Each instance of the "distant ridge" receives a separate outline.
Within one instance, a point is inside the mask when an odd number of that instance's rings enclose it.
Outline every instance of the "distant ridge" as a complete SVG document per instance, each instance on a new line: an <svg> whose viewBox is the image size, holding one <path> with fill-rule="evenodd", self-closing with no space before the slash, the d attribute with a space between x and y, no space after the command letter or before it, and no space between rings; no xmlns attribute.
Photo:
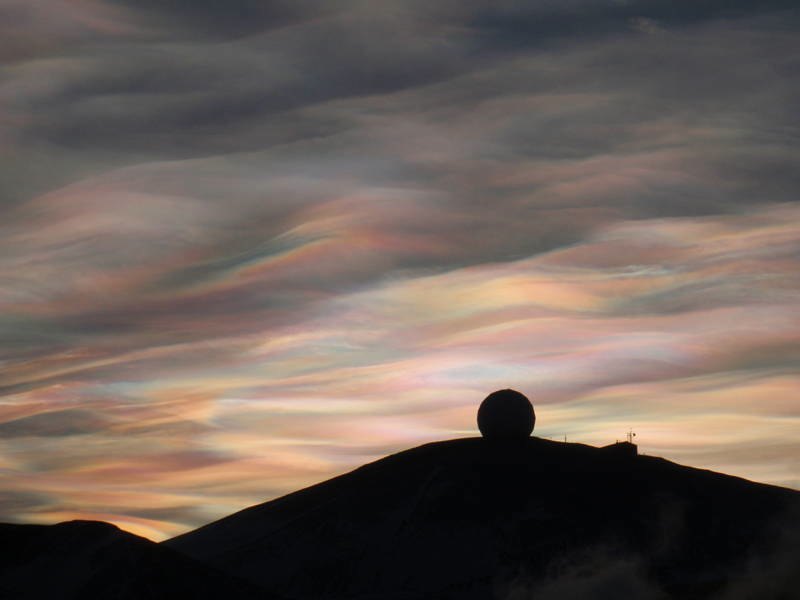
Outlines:
<svg viewBox="0 0 800 600"><path fill-rule="evenodd" d="M622 598L720 598L752 588L754 598L797 598L796 574L800 571L797 518L800 513L800 492L684 466L657 457L639 456L622 445L603 448L531 438L504 442L470 438L428 444L375 461L344 475L242 511L168 541L164 545L289 598Z"/></svg>
<svg viewBox="0 0 800 600"><path fill-rule="evenodd" d="M225 574L151 541L121 530L111 524L95 521L70 521L54 525L0 524L0 598L13 600L126 599L135 600L177 598L205 599L234 598L243 600L273 598L254 585Z"/></svg>

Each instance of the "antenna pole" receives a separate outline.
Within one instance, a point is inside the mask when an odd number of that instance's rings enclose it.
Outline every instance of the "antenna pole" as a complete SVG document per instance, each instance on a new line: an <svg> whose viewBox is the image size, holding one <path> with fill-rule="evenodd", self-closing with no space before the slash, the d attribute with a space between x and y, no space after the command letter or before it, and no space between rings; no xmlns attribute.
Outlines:
<svg viewBox="0 0 800 600"><path fill-rule="evenodd" d="M627 435L627 439L628 443L633 443L633 439L636 435L637 434L632 431L632 428L630 428L628 433Z"/></svg>

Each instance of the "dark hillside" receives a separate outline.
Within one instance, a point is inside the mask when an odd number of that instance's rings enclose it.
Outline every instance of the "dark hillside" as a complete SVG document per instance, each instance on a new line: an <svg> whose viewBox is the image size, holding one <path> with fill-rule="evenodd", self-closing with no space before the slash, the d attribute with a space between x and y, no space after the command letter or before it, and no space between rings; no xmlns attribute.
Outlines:
<svg viewBox="0 0 800 600"><path fill-rule="evenodd" d="M800 503L798 492L675 464L660 458L636 456L626 444L604 449L532 438L507 443L473 438L429 444L384 458L345 475L243 511L164 543L168 546L286 596L296 598L458 598L563 597L570 594L587 597L615 597L626 591L634 597L707 598L727 593L731 586L760 586L766 568L770 586L786 586L795 570L778 566L800 557L787 534Z"/></svg>
<svg viewBox="0 0 800 600"><path fill-rule="evenodd" d="M257 587L196 562L168 548L121 530L107 523L92 521L72 521L49 526L36 525L0 524L0 597L17 600L100 598L118 600L184 598L202 599L227 598L253 599L266 597Z"/></svg>

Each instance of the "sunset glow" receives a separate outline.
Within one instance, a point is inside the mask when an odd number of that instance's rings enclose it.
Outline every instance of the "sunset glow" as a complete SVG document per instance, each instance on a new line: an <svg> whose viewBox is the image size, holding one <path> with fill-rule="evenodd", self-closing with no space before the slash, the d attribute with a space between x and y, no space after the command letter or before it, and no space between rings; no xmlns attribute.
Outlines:
<svg viewBox="0 0 800 600"><path fill-rule="evenodd" d="M634 428L641 453L800 490L800 217L796 66L800 45L781 2L727 14L645 15L645 2L617 3L602 27L589 2L575 1L572 13L545 2L530 13L500 1L494 19L483 8L343 2L322 10L302 1L234 19L205 6L189 19L190 3L12 0L0 8L0 63L0 389L0 521L51 523L74 518L102 519L158 541L400 450L435 440L478 435L475 412L486 393L509 386L530 397L538 414L535 435L597 445L612 443Z"/></svg>

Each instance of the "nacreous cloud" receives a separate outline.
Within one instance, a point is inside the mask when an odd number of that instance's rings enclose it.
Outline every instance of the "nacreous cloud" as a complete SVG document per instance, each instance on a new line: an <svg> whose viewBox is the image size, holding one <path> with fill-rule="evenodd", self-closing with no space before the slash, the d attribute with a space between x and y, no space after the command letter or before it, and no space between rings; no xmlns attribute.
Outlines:
<svg viewBox="0 0 800 600"><path fill-rule="evenodd" d="M474 432L474 407L492 388L515 387L534 399L540 434L606 444L635 426L645 452L797 488L797 381L800 340L797 110L798 19L787 2L697 2L690 11L665 1L497 3L329 3L323 11L314 2L122 2L39 0L0 8L0 334L0 466L0 520L49 522L70 517L104 518L159 539L415 443Z"/></svg>

